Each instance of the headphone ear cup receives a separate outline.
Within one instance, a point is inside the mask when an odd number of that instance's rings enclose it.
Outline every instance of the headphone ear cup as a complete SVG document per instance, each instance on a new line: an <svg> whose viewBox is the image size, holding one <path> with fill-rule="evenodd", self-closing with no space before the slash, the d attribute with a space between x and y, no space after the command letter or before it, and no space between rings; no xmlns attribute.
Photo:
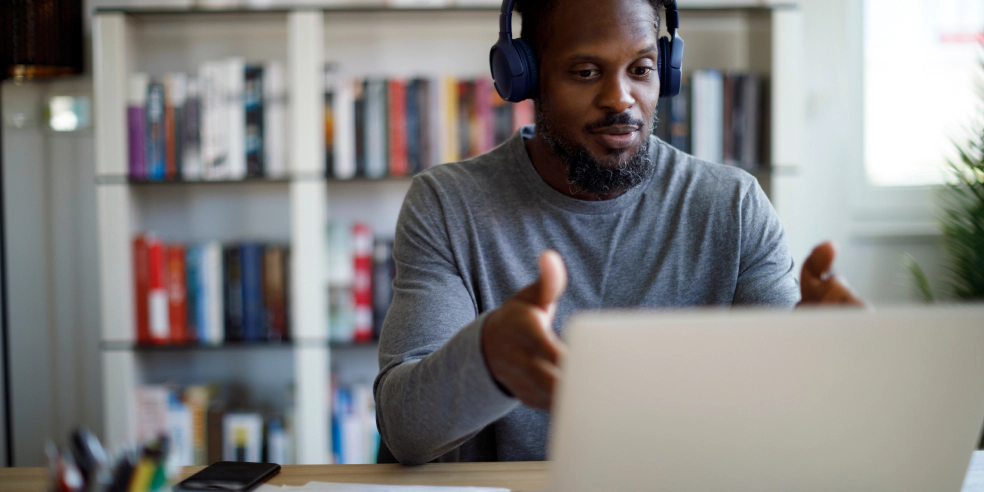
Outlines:
<svg viewBox="0 0 984 492"><path fill-rule="evenodd" d="M539 75L535 56L533 51L529 45L525 40L517 38L512 41L517 51L526 60L526 72L524 76L526 80L526 90L521 96L519 100L535 97L538 91Z"/></svg>
<svg viewBox="0 0 984 492"><path fill-rule="evenodd" d="M671 44L668 37L664 36L658 40L657 70L660 83L660 92L659 97L665 97L669 84L669 71L671 70L669 61L671 53Z"/></svg>

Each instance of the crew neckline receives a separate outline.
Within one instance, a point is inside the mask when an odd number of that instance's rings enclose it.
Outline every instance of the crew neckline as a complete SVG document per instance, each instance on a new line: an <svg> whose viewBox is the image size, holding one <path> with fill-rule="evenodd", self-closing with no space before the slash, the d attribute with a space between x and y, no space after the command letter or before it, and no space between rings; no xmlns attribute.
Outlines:
<svg viewBox="0 0 984 492"><path fill-rule="evenodd" d="M521 128L510 140L508 144L519 167L524 181L532 193L548 203L564 210L576 213L597 215L614 213L622 210L631 204L636 202L645 190L649 188L652 180L657 173L653 172L648 179L615 198L607 200L583 200L565 195L548 184L536 170L528 153L525 146L525 140L531 138L535 135L535 125L529 125ZM653 163L658 163L659 151L660 146L659 141L650 136L650 156Z"/></svg>

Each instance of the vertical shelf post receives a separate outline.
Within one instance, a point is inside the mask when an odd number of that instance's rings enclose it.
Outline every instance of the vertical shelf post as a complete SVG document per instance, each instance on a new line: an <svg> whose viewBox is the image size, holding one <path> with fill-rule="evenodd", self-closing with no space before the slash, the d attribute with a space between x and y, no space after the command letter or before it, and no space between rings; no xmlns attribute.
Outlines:
<svg viewBox="0 0 984 492"><path fill-rule="evenodd" d="M326 278L326 257L327 193L324 171L325 154L323 105L324 19L321 10L298 10L288 14L288 51L290 127L290 168L293 178L290 184L291 218L291 290L292 294L291 315L293 335L298 341L294 349L295 390L296 456L298 464L318 464L330 462L329 395L330 391Z"/></svg>
<svg viewBox="0 0 984 492"><path fill-rule="evenodd" d="M126 142L127 129L125 116L129 26L125 13L106 13L95 16L93 23L94 89L95 115L95 151L97 175L126 175L128 164ZM132 341L134 336L133 322L132 261L130 244L131 202L130 191L127 184L99 186L96 193L99 234L101 313L101 340ZM132 353L109 353L102 356L105 441L111 446L132 440L136 434L136 414L133 397L136 386L136 363Z"/></svg>

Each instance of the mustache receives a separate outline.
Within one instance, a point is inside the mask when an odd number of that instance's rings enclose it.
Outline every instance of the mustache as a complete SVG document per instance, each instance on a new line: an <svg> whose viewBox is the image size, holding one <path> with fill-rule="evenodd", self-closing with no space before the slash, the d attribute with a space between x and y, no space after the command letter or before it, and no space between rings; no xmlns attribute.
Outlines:
<svg viewBox="0 0 984 492"><path fill-rule="evenodd" d="M630 113L626 111L621 113L614 114L607 114L604 118L590 123L585 126L585 130L590 132L599 129L619 125L627 125L636 126L640 128L644 128L645 124L642 120L636 118Z"/></svg>

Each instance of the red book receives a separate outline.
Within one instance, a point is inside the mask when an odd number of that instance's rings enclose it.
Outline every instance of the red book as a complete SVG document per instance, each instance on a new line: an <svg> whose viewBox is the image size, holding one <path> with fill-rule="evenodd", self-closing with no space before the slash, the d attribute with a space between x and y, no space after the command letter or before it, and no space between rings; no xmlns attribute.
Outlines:
<svg viewBox="0 0 984 492"><path fill-rule="evenodd" d="M371 341L373 337L372 302L372 261L373 235L370 227L363 223L355 223L353 227L353 242L354 276L353 293L355 312L355 341L360 342Z"/></svg>
<svg viewBox="0 0 984 492"><path fill-rule="evenodd" d="M477 135L477 151L479 154L487 152L493 149L494 145L494 129L493 100L492 95L495 91L490 80L485 78L478 78L475 83L476 129Z"/></svg>
<svg viewBox="0 0 984 492"><path fill-rule="evenodd" d="M167 246L167 282L168 310L171 342L177 344L188 343L186 291L187 287L185 264L185 249L183 245L175 244Z"/></svg>
<svg viewBox="0 0 984 492"><path fill-rule="evenodd" d="M139 235L133 238L133 259L135 316L136 336L138 344L150 344L152 340L150 332L148 306L149 273L148 248L146 237Z"/></svg>
<svg viewBox="0 0 984 492"><path fill-rule="evenodd" d="M169 340L170 325L169 327L168 298L166 280L166 261L164 244L157 238L147 237L148 291L147 295L149 331L151 343L166 344Z"/></svg>
<svg viewBox="0 0 984 492"><path fill-rule="evenodd" d="M389 121L388 135L389 139L389 175L396 177L406 176L409 170L406 140L406 122L407 118L406 107L406 82L400 79L390 79L388 83Z"/></svg>

